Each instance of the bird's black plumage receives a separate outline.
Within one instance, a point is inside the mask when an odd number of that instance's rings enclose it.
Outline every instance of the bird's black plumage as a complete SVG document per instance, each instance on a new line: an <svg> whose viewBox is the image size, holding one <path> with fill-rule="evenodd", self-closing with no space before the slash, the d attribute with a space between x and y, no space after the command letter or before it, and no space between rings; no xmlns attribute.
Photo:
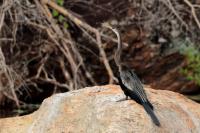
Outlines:
<svg viewBox="0 0 200 133"><path fill-rule="evenodd" d="M107 27L109 28L117 35L118 41L118 47L114 57L115 61L115 62L118 67L119 76L118 77L119 83L123 91L126 96L127 99L129 97L134 100L138 103L142 105L146 111L150 116L153 122L158 126L160 126L160 123L158 119L154 113L153 108L153 106L149 101L146 94L142 84L140 80L134 72L134 71L129 69L125 66L122 66L120 63L120 57L122 46L121 38L119 32L115 29L111 28L113 27Z"/></svg>
<svg viewBox="0 0 200 133"><path fill-rule="evenodd" d="M143 88L141 81L139 79L132 70L122 70L120 73L120 77L118 77L119 83L124 93L127 97L129 96L130 98L134 100L138 103L142 105L146 111L150 116L153 122L158 126L160 126L160 123L153 110L153 106L149 101Z"/></svg>

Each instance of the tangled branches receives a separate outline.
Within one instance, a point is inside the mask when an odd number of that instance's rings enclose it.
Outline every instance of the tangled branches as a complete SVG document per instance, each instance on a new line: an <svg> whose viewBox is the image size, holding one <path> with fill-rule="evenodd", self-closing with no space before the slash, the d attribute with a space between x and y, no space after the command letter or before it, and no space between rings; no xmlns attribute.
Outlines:
<svg viewBox="0 0 200 133"><path fill-rule="evenodd" d="M31 97L39 97L35 91L36 90L42 93L49 93L44 95L50 95L55 92L72 90L84 87L90 85L97 85L97 80L93 77L98 77L94 71L94 65L93 65L84 61L91 56L91 51L89 55L84 55L77 43L71 36L70 29L61 28L61 27L57 25L53 18L48 5L52 8L54 8L62 13L73 23L80 29L79 32L84 32L90 36L97 45L92 46L99 52L100 56L96 55L94 62L100 65L105 65L105 70L100 67L95 68L97 71L107 71L108 75L109 83L113 83L114 76L102 45L101 38L102 34L96 29L78 19L63 8L58 6L53 2L45 3L45 1L40 1L36 0L32 1L27 0L25 1L17 1L12 0L8 1L4 1L1 7L2 11L1 12L1 47L3 51L2 57L6 58L5 65L1 68L13 68L18 76L17 81L9 77L6 79L12 79L8 84L13 85L5 89L0 92L3 96L5 93L12 89L13 94L8 96L16 102L18 106L23 103L20 99L25 101ZM23 96L29 94L29 98L25 99L19 96ZM99 80L108 81L104 78L99 78ZM4 71L0 70L4 73L9 73ZM80 48L86 47L85 45ZM96 38L92 37L96 35ZM101 73L96 72L100 75ZM2 103L1 98L0 103ZM110 39L115 41L114 39ZM1 87L5 88L5 86Z"/></svg>
<svg viewBox="0 0 200 133"><path fill-rule="evenodd" d="M1 85L0 94L0 105L6 97L12 99L18 106L31 99L40 99L40 101L46 97L56 92L62 92L81 88L86 86L110 83L114 82L114 70L111 66L112 61L113 47L107 46L109 50L105 49L105 44L106 40L115 42L116 40L109 36L100 32L100 29L95 28L85 22L82 14L78 14L58 5L50 0L3 0L0 9L0 41L2 52L0 50L1 62L1 67L0 74L2 75L0 81ZM117 22L116 24L120 26L120 30L126 31L130 25L149 32L146 36L154 43L159 43L159 36L165 39L189 36L194 40L199 40L200 30L196 31L195 25L199 26L198 13L199 15L199 8L198 4L192 3L187 0L182 1L162 0L128 0L122 1L118 0L114 0L110 2L105 2L98 5L99 2L93 0L89 2L80 0L74 1L69 0L65 2L77 8L82 7L85 5L92 7L84 15L86 16L89 11L91 15L94 12L94 18L104 20L110 18L107 16L115 17ZM65 28L58 23L52 15L52 10L55 10L64 16L69 26ZM97 9L98 13L94 11ZM104 19L102 16L106 16Z"/></svg>

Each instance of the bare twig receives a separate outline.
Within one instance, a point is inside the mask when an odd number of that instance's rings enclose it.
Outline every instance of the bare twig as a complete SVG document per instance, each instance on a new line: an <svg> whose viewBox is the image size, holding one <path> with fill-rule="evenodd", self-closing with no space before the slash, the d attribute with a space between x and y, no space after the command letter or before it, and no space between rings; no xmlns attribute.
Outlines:
<svg viewBox="0 0 200 133"><path fill-rule="evenodd" d="M188 26L185 22L179 15L173 6L170 0L167 0L167 3L169 4L164 4L169 7L173 13L182 24L187 28L188 28ZM164 0L163 3L165 3Z"/></svg>
<svg viewBox="0 0 200 133"><path fill-rule="evenodd" d="M67 10L62 7L59 6L55 3L51 1L43 0L41 1L45 4L47 4L53 8L61 13L66 16L76 24L79 26L84 28L85 29L89 30L89 31L94 33L96 36L97 44L100 51L100 54L103 60L105 67L107 70L109 77L109 82L110 84L113 83L114 74L113 73L107 58L106 55L106 54L103 48L102 47L101 36L98 30L92 27L86 23L85 23L78 18L77 18L74 16Z"/></svg>
<svg viewBox="0 0 200 133"><path fill-rule="evenodd" d="M197 25L200 30L200 23L195 11L195 8L194 7L189 0L184 0L184 1L191 9L192 14Z"/></svg>

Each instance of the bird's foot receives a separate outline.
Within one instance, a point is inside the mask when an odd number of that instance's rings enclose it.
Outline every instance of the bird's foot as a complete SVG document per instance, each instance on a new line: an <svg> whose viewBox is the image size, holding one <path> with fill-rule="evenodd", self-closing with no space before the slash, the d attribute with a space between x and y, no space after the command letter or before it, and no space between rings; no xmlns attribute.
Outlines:
<svg viewBox="0 0 200 133"><path fill-rule="evenodd" d="M126 97L116 101L116 102L120 102L123 101L128 100L128 96L126 96Z"/></svg>

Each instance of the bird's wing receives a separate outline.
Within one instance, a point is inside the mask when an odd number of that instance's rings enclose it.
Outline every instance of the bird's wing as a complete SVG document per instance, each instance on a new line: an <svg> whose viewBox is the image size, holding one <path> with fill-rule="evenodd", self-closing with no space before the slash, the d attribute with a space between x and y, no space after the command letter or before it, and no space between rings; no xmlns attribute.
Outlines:
<svg viewBox="0 0 200 133"><path fill-rule="evenodd" d="M134 92L143 102L147 102L147 97L141 82L140 80L134 72L133 70L127 70L129 71L124 71L120 74L122 82L123 82L124 86L128 88L130 90Z"/></svg>

